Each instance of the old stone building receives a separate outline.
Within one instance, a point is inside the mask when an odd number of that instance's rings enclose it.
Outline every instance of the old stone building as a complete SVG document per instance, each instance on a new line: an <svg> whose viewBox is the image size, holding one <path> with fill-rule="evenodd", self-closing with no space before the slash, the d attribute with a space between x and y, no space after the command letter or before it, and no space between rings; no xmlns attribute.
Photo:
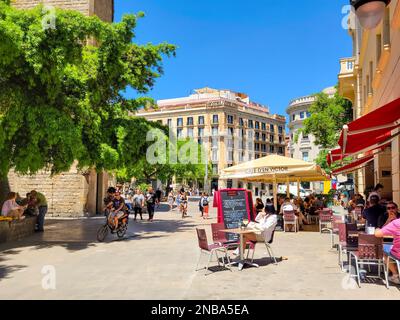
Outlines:
<svg viewBox="0 0 400 320"><path fill-rule="evenodd" d="M49 172L44 171L32 176L24 176L18 175L14 172L10 172L7 180L0 183L0 187L3 195L10 190L17 192L22 196L33 189L42 192L47 197L49 208L48 214L55 216L71 216L94 215L102 210L102 201L107 187L110 183L110 176L106 173L96 173L95 169L85 172L80 172L74 165L70 171L51 177ZM77 10L86 15L96 15L105 21L112 22L114 13L114 0L109 0L14 0L12 3L15 7L23 9L31 8L40 3L65 9Z"/></svg>

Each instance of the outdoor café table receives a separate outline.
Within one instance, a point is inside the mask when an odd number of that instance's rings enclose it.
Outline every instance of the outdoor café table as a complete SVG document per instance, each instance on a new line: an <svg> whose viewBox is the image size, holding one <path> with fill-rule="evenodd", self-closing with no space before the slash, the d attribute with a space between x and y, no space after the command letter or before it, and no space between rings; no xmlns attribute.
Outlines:
<svg viewBox="0 0 400 320"><path fill-rule="evenodd" d="M240 255L239 260L237 261L232 262L231 264L238 264L239 270L241 271L244 267L246 265L252 266L258 268L259 268L259 265L252 263L248 262L244 257L244 244L245 246L244 239L244 235L247 234L252 234L256 232L257 232L257 230L251 229L242 229L238 228L236 229L229 229L221 230L221 232L226 233L238 234L240 237L240 241L239 245Z"/></svg>

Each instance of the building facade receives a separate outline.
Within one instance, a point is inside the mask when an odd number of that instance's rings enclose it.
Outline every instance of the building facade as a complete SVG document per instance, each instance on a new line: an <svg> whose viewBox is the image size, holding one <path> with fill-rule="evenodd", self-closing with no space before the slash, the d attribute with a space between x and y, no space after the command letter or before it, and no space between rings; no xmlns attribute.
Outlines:
<svg viewBox="0 0 400 320"><path fill-rule="evenodd" d="M1 181L0 185L4 191L13 191L17 192L22 196L34 189L43 193L47 198L49 207L48 214L55 216L71 216L94 215L102 211L104 195L107 187L112 179L107 173L98 173L94 170L90 170L83 172L77 169L75 164L70 171L51 177L49 172L43 171L31 176L21 176L12 171L9 174L7 180ZM42 1L36 0L13 0L12 5L21 9L28 9L33 7L40 3L65 9L77 10L86 15L96 15L105 21L112 22L114 13L114 0L46 0Z"/></svg>
<svg viewBox="0 0 400 320"><path fill-rule="evenodd" d="M309 109L316 100L315 95L310 95L292 100L286 110L288 116L289 138L288 151L289 157L310 162L314 162L318 156L321 150L319 146L315 144L315 138L312 134L308 135L304 135L298 131L303 128L305 120L310 117ZM323 192L323 187L321 183L311 183L309 188L317 192ZM333 86L322 91L332 97L335 94L336 90Z"/></svg>
<svg viewBox="0 0 400 320"><path fill-rule="evenodd" d="M157 109L139 111L137 115L152 121L157 121L167 126L181 139L188 137L194 139L204 146L208 160L212 167L212 176L204 188L245 187L253 190L255 195L269 193L269 186L264 184L253 184L245 185L240 181L226 181L219 179L220 171L226 168L243 162L252 160L272 154L285 155L285 117L270 113L268 107L252 102L248 95L227 90L219 90L208 88L204 88L195 91L192 95L183 98L159 100Z"/></svg>
<svg viewBox="0 0 400 320"><path fill-rule="evenodd" d="M355 120L375 110L400 97L400 0L392 0L386 9L384 18L374 30L367 30L360 27L356 18L349 20L349 33L353 40L353 52L352 57L340 60L339 88L340 94L352 101ZM356 190L361 193L376 184L381 182L384 186L384 198L391 198L400 204L400 159L399 155L400 143L398 135L387 149L375 156L373 163L355 172Z"/></svg>

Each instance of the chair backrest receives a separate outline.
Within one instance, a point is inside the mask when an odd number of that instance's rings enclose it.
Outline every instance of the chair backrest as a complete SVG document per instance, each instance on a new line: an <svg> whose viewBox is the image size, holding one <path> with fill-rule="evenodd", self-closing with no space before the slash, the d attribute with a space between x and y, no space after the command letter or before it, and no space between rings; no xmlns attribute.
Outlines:
<svg viewBox="0 0 400 320"><path fill-rule="evenodd" d="M283 211L284 220L287 221L295 221L296 216L295 215L295 211Z"/></svg>
<svg viewBox="0 0 400 320"><path fill-rule="evenodd" d="M342 222L341 222L339 223L338 224L338 229L339 241L342 242L347 242L347 233L346 224Z"/></svg>
<svg viewBox="0 0 400 320"><path fill-rule="evenodd" d="M227 240L225 234L220 231L225 229L225 227L224 223L213 223L212 225L211 223L212 234L212 238L214 242L226 242Z"/></svg>
<svg viewBox="0 0 400 320"><path fill-rule="evenodd" d="M358 246L359 237L349 237L349 234L352 233L357 233L357 224L355 223L346 223L346 240L347 246L356 247Z"/></svg>
<svg viewBox="0 0 400 320"><path fill-rule="evenodd" d="M274 239L275 229L274 229L272 233L270 241L268 241L268 244L272 244Z"/></svg>
<svg viewBox="0 0 400 320"><path fill-rule="evenodd" d="M207 236L205 229L196 229L197 233L198 240L199 246L202 249L207 251L209 250Z"/></svg>
<svg viewBox="0 0 400 320"><path fill-rule="evenodd" d="M333 213L330 211L322 211L321 213L320 211L319 219L320 217L320 222L326 222L324 223L331 222L332 222L333 218Z"/></svg>
<svg viewBox="0 0 400 320"><path fill-rule="evenodd" d="M361 234L359 236L358 250L359 252L359 257L362 259L382 259L383 257L383 240L384 239L375 237L375 235Z"/></svg>

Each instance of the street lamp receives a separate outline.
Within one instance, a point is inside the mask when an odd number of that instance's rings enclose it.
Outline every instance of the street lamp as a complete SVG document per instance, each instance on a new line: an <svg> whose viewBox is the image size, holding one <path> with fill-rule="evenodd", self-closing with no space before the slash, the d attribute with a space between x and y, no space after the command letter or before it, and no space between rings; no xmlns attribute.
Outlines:
<svg viewBox="0 0 400 320"><path fill-rule="evenodd" d="M366 29L372 29L376 28L383 18L385 13L385 9L387 5L392 1L390 0L350 0L351 5L356 9L356 15L358 18L362 27Z"/></svg>

